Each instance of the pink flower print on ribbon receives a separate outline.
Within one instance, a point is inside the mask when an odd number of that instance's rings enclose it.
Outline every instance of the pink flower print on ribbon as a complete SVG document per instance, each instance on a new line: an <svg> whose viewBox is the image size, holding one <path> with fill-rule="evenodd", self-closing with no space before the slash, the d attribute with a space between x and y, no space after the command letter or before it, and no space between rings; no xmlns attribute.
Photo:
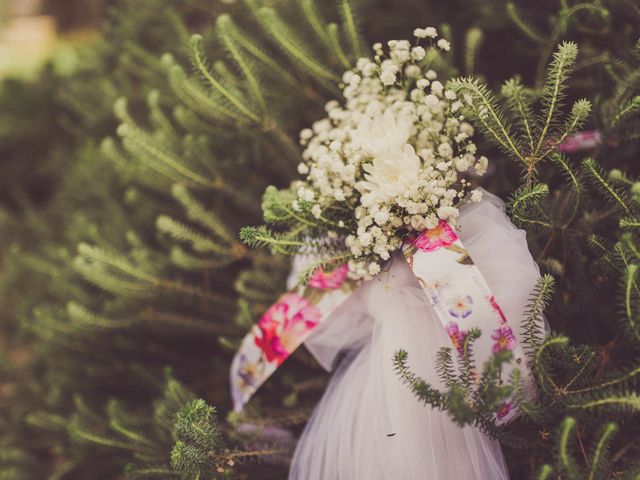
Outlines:
<svg viewBox="0 0 640 480"><path fill-rule="evenodd" d="M258 322L258 327L262 337L256 335L255 340L256 345L261 349L268 362L276 361L279 366L299 344L301 339L318 324L322 316L320 310L308 302L305 298L293 293L286 293L273 305L268 309Z"/></svg>
<svg viewBox="0 0 640 480"><path fill-rule="evenodd" d="M491 337L495 342L493 345L492 350L495 353L502 351L508 350L512 350L516 344L516 340L512 330L508 325L502 325L501 327L495 330Z"/></svg>
<svg viewBox="0 0 640 480"><path fill-rule="evenodd" d="M503 402L499 407L496 413L497 420L501 420L507 416L512 412L514 405L510 402Z"/></svg>
<svg viewBox="0 0 640 480"><path fill-rule="evenodd" d="M343 264L343 265L329 272L327 272L322 269L318 269L309 279L308 285L313 288L321 290L335 290L341 287L344 282L347 278L349 271L348 264Z"/></svg>
<svg viewBox="0 0 640 480"><path fill-rule="evenodd" d="M445 328L445 329L458 353L462 356L464 347L464 341L468 334L468 332L460 329L457 323L451 321Z"/></svg>
<svg viewBox="0 0 640 480"><path fill-rule="evenodd" d="M449 302L449 314L455 318L463 319L469 316L473 311L472 307L473 303L472 296L467 295L455 298Z"/></svg>
<svg viewBox="0 0 640 480"><path fill-rule="evenodd" d="M563 153L571 153L584 150L592 149L598 146L602 141L602 136L600 132L596 130L579 132L568 137L559 145L559 150Z"/></svg>
<svg viewBox="0 0 640 480"><path fill-rule="evenodd" d="M419 250L427 252L431 252L443 247L447 247L457 241L458 237L449 224L445 220L440 220L437 227L423 231L412 243Z"/></svg>

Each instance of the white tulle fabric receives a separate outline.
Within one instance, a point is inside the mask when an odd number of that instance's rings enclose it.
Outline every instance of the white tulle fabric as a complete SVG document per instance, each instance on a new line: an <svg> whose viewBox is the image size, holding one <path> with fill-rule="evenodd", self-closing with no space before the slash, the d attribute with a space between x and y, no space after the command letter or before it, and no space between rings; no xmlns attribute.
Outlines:
<svg viewBox="0 0 640 480"><path fill-rule="evenodd" d="M294 454L289 476L289 480L501 480L509 478L499 444L472 428L459 428L443 413L419 402L394 372L392 357L397 350L404 349L408 352L408 362L412 370L434 386L441 386L434 365L435 354L443 346L450 346L450 340L401 254L393 258L387 271L366 283L319 327L306 342L306 346L327 370L336 369L331 382L305 429ZM462 207L459 234L513 327L519 325L526 300L540 274L528 250L524 232L515 228L503 212L503 203L496 197L486 193L483 202Z"/></svg>

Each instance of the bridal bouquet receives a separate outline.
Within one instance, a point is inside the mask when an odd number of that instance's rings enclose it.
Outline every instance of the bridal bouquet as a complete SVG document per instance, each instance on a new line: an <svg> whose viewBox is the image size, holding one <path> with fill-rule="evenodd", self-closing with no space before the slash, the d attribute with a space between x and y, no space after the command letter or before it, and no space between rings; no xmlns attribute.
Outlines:
<svg viewBox="0 0 640 480"><path fill-rule="evenodd" d="M453 91L447 90L432 67L450 47L449 41L438 37L436 28L428 27L414 30L415 41L389 40L386 51L381 43L373 45L374 59L360 58L356 67L343 74L344 105L332 99L326 106L327 116L301 132L299 141L305 147L298 170L304 179L294 182L288 190L267 189L263 201L264 219L274 230L264 227L243 229L240 236L250 245L269 245L274 252L290 254L301 253L314 255L320 259L305 272L307 281L311 274L348 266L349 277L356 279L367 279L379 273L384 262L409 239L425 231L446 233L444 226L457 220L460 201L480 201L482 192L472 189L466 176L485 174L488 158L476 155L476 146L472 140L474 130L461 113L465 102L472 99L458 98Z"/></svg>
<svg viewBox="0 0 640 480"><path fill-rule="evenodd" d="M269 186L263 198L264 218L268 226L243 228L240 235L248 244L269 246L274 253L297 255L293 268L299 283L269 308L245 337L232 363L230 377L235 410L241 410L260 386L320 326L351 300L363 303L362 297L352 296L356 289L376 290L374 278L382 276L383 265L398 251L393 278L385 283L398 294L404 288L399 281L408 271L413 285L419 285L424 294L420 297L424 307L417 318L440 325L460 359L472 356L477 366L493 358L510 358L527 373L526 362L512 322L521 315L521 306L514 304L532 285L538 272L524 244L512 248L512 226L493 200L482 200L482 191L473 189L469 178L486 173L488 159L478 155L473 139L474 130L462 113L466 106L476 107L471 97L459 96L441 83L435 70L451 44L438 36L435 27L415 29L415 42L395 40L373 46L373 58L359 58L356 67L343 75L344 104L331 100L326 106L327 116L301 132L300 139L304 149L298 171L302 178L283 191ZM516 270L521 269L524 288L507 279L510 294L502 296L502 306L459 237L458 220L462 225L466 219L477 218L469 233L481 227L501 243L501 254L492 246L483 256L503 255L499 265L507 265L507 251L518 250ZM516 414L511 401L506 398L494 407L497 422L504 423ZM498 373L506 383L512 367L505 365ZM504 279L496 280L494 269L492 283L502 288ZM474 202L482 213L471 213ZM480 379L476 370L468 374L476 380ZM372 298L385 296L379 291Z"/></svg>

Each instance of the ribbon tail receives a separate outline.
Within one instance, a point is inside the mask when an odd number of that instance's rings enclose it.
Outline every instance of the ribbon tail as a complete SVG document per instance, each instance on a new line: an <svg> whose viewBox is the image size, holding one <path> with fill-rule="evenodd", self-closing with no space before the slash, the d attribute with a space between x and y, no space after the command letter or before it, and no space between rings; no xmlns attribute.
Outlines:
<svg viewBox="0 0 640 480"><path fill-rule="evenodd" d="M403 248L403 252L410 267L428 298L443 327L449 336L458 355L464 355L463 347L465 339L471 329L479 329L483 334L474 342L473 357L475 364L481 366L499 352L511 351L514 361L504 365L501 372L502 382L508 380L514 368L522 368L526 392L530 388L532 383L526 363L526 358L516 338L516 328L510 324L499 305L485 279L452 227L442 220L438 227L424 232L412 242ZM514 418L517 413L512 400L507 398L498 408L495 417L496 424L504 424Z"/></svg>
<svg viewBox="0 0 640 480"><path fill-rule="evenodd" d="M298 287L282 295L265 313L244 338L232 361L230 373L230 382L234 411L240 412L258 389L279 367L312 333L339 306L351 295L353 289L341 288L342 283L331 289L304 287ZM351 282L345 279L344 283Z"/></svg>

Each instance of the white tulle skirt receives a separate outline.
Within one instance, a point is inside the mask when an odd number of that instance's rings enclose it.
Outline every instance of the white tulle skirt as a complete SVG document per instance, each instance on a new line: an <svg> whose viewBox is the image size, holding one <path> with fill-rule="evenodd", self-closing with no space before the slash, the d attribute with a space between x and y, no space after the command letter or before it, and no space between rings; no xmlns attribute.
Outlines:
<svg viewBox="0 0 640 480"><path fill-rule="evenodd" d="M438 411L418 401L394 371L392 358L398 349L408 351L408 363L414 372L433 385L442 387L435 369L435 355L442 346L450 346L450 340L402 256L393 257L387 271L365 284L313 333L305 345L324 367L335 372L323 397L308 423L295 451L289 475L290 480L500 480L509 478L499 444L470 427L458 428L445 413ZM462 207L459 236L484 276L513 327L519 326L526 301L539 275L539 271L528 250L524 232L515 228L503 212L503 204L496 196L486 194L483 202Z"/></svg>

